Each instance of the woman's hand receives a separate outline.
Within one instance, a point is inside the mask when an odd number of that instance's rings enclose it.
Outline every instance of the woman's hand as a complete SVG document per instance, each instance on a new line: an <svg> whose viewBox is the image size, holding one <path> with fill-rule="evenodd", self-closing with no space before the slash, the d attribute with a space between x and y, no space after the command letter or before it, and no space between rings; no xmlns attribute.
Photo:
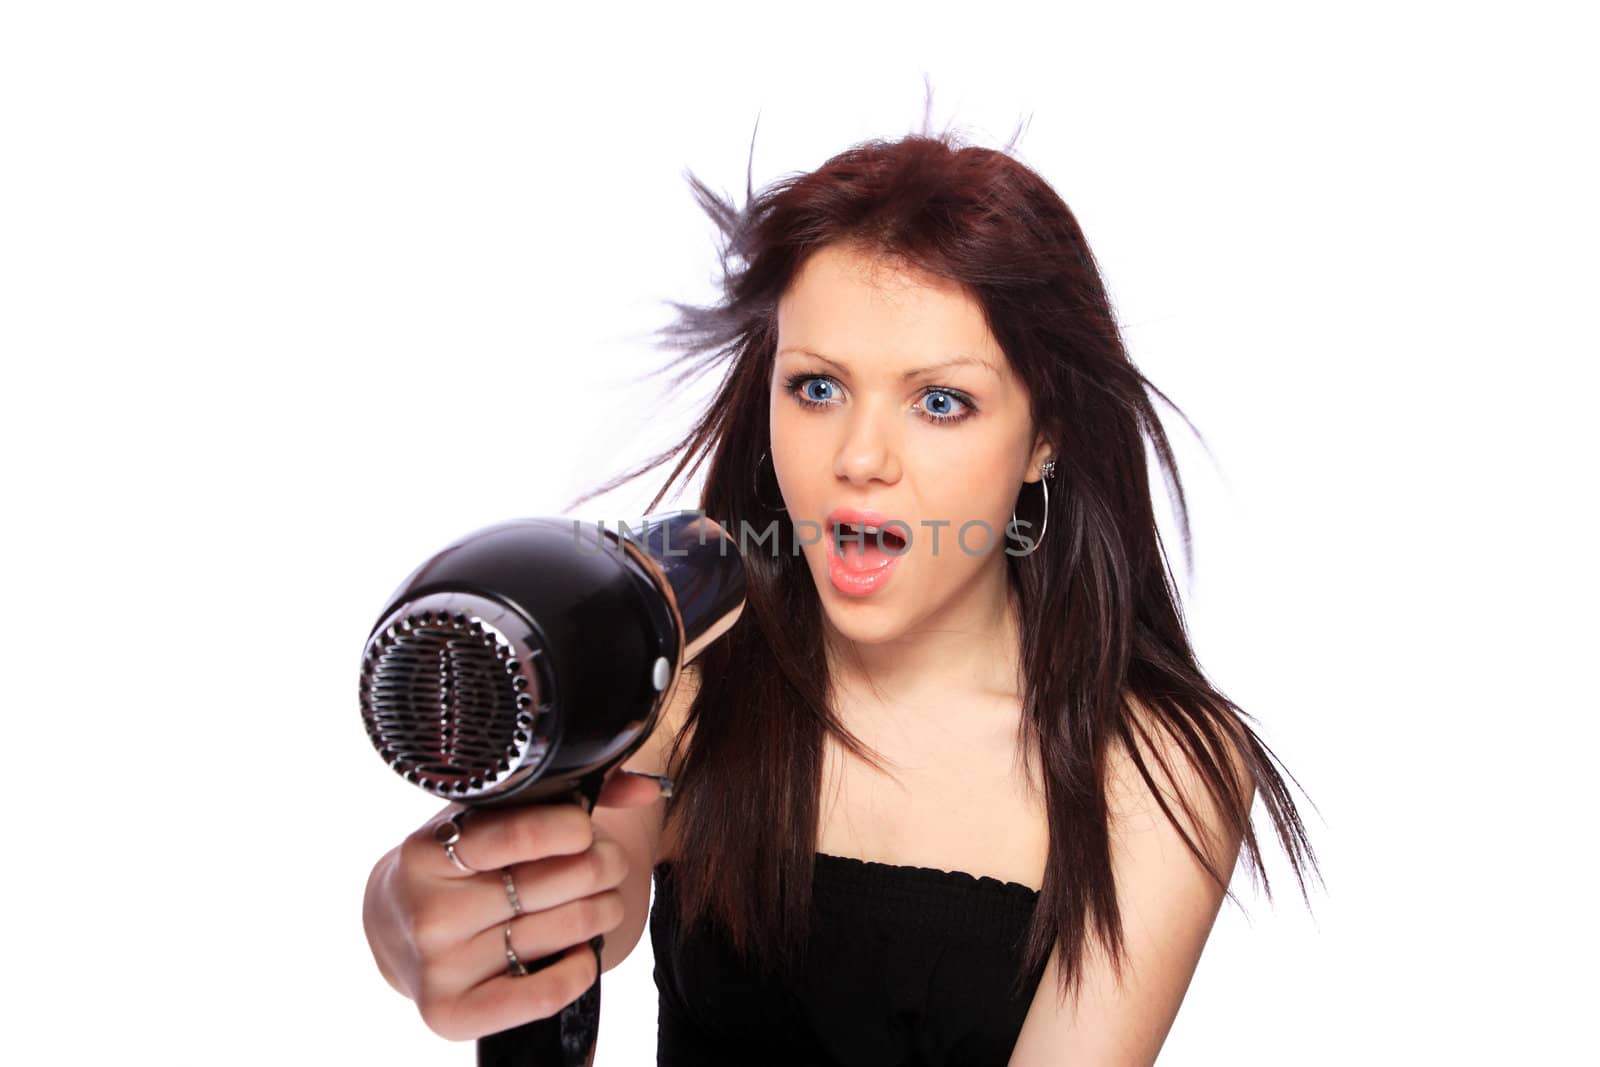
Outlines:
<svg viewBox="0 0 1600 1067"><path fill-rule="evenodd" d="M584 993L597 979L597 960L587 941L616 928L624 919L623 897L617 888L628 874L630 859L621 844L595 832L590 815L574 802L473 810L464 816L454 851L463 864L482 873L468 874L451 862L434 829L462 808L451 803L377 862L368 879L363 908L364 928L378 967L390 984L414 1001L427 1027L450 1040L471 1040L555 1014ZM615 768L608 772L596 806L637 807L650 805L663 794L656 780ZM522 977L509 974L504 932L509 921L513 951L525 962L565 950L560 960ZM523 913L514 916L501 868L509 868Z"/></svg>

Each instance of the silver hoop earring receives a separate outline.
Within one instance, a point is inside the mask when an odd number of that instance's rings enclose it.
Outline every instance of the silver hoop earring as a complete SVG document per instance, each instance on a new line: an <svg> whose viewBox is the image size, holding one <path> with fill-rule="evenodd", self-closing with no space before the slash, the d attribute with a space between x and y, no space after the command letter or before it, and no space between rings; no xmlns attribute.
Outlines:
<svg viewBox="0 0 1600 1067"><path fill-rule="evenodd" d="M1048 529L1049 497L1048 480L1053 476L1055 469L1055 462L1052 458L1041 465L1041 477L1039 481L1044 495L1044 521L1041 525L1040 536L1034 541L1033 546L1025 555L1031 555L1038 550L1043 541ZM1015 529L1017 525L1015 510L1013 510L1012 519L1012 528Z"/></svg>
<svg viewBox="0 0 1600 1067"><path fill-rule="evenodd" d="M773 507L760 499L759 479L762 461L766 460L768 452L764 450L756 463L754 491L756 503L770 511L786 512L786 506Z"/></svg>

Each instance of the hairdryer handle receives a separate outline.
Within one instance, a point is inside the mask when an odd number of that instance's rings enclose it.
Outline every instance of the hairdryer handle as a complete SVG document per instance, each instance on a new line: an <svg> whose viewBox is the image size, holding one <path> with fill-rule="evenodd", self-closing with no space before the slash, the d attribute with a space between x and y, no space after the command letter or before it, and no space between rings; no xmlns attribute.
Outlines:
<svg viewBox="0 0 1600 1067"><path fill-rule="evenodd" d="M479 1038L477 1042L477 1067L592 1067L598 1028L600 1000L600 981L598 974L595 982L578 998L566 1006L555 1016L534 1020L508 1030ZM559 953L529 964L530 972L561 958ZM590 941L598 961L604 937L597 936Z"/></svg>
<svg viewBox="0 0 1600 1067"><path fill-rule="evenodd" d="M536 1020L477 1039L477 1067L592 1067L599 1022L601 953L604 942L603 934L589 940L597 962L597 977L589 989L553 1016ZM592 812L605 776L602 769L589 775L577 785L578 803ZM558 952L529 962L525 965L531 974L558 961L564 953ZM545 802L571 803L566 799Z"/></svg>

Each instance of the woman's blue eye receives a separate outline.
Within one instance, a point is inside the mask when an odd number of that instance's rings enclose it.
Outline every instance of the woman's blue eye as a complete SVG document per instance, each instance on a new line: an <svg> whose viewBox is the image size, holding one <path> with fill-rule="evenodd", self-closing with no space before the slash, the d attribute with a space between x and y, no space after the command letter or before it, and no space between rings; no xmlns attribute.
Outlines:
<svg viewBox="0 0 1600 1067"><path fill-rule="evenodd" d="M826 392L819 393L817 387L831 391L834 387L831 380L825 377L813 375L795 374L786 379L784 384L786 389L791 395L795 395L797 389L802 391L794 398L807 407L820 408L831 406L831 394Z"/></svg>
<svg viewBox="0 0 1600 1067"><path fill-rule="evenodd" d="M923 395L921 401L938 401L925 409L938 421L946 421L957 420L964 417L964 413L951 413L951 405L961 405L964 410L969 406L956 394L941 390L934 390Z"/></svg>
<svg viewBox="0 0 1600 1067"><path fill-rule="evenodd" d="M829 399L829 395L825 393L821 395L814 391L814 386L832 390L832 384L825 379L814 378L805 383L806 398L814 402L821 402Z"/></svg>

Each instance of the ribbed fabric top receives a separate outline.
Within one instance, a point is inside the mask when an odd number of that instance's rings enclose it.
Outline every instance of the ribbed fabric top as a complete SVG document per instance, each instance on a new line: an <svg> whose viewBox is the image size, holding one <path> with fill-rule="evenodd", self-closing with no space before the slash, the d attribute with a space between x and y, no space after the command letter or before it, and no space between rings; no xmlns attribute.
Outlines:
<svg viewBox="0 0 1600 1067"><path fill-rule="evenodd" d="M960 1065L1006 1065L1043 969L1033 973L1024 998L1007 996L1039 894L1025 885L962 872L889 864L819 853L814 863L812 935L801 966L779 978L750 974L717 930L679 939L670 862L655 866L656 899L649 918L659 999L658 1067L767 1064Z"/></svg>

